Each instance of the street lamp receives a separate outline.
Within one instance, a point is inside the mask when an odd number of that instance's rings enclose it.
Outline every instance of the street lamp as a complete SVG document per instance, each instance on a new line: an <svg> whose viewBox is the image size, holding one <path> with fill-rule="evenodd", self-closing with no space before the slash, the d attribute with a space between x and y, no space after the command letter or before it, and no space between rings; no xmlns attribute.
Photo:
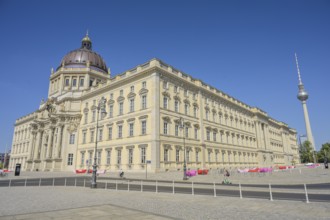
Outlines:
<svg viewBox="0 0 330 220"><path fill-rule="evenodd" d="M97 152L98 134L98 123L100 110L102 115L106 114L105 108L106 106L106 99L103 97L99 100L97 108L96 127L96 134L95 143L94 156L94 160L92 176L91 188L97 188L96 178L97 168Z"/></svg>
<svg viewBox="0 0 330 220"><path fill-rule="evenodd" d="M183 132L182 131L183 135L183 141L184 155L184 159L183 170L184 174L183 176L183 180L188 180L188 178L186 174L186 155L185 140L185 131L184 120L181 116L180 118L180 128Z"/></svg>

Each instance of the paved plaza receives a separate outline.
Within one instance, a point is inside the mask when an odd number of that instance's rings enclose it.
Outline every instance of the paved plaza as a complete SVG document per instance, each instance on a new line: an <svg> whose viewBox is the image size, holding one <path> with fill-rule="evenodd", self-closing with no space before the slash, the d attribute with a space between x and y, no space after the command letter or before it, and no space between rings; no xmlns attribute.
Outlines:
<svg viewBox="0 0 330 220"><path fill-rule="evenodd" d="M330 219L330 203L324 202L313 202L309 203L283 200L272 201L265 199L257 199L225 197L217 197L198 195L192 195L129 191L121 191L75 187L44 187L0 187L1 198L0 203L0 219L100 219L204 219L276 219ZM302 167L301 171L297 169L290 171L275 172L270 175L231 175L232 182L239 181L249 183L266 183L271 182L275 184L320 183L330 183L330 171L321 168L311 169ZM73 173L60 173L22 172L20 177L8 176L13 179L23 178L44 177L77 176ZM148 179L169 180L181 180L182 172L168 172L157 174L148 174ZM208 175L192 177L188 181L205 182L221 181L222 177L215 171ZM135 174L129 172L125 174L126 178L145 178L145 173ZM119 173L107 173L104 177L117 177Z"/></svg>

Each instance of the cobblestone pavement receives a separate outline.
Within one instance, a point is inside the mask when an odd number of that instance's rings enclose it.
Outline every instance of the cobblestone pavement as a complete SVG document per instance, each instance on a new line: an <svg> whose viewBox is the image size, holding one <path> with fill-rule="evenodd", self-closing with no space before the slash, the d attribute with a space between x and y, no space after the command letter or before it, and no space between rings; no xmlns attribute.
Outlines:
<svg viewBox="0 0 330 220"><path fill-rule="evenodd" d="M330 203L308 203L293 201L271 201L263 199L255 199L223 197L216 197L196 195L173 194L130 191L132 192L74 187L1 187L0 214L0 219L94 219L131 219L135 220L144 219L241 219L266 219L270 220L287 219L329 219L329 213ZM313 169L301 167L293 170L279 171L272 174L249 174L239 175L232 172L231 181L235 183L276 184L330 183L330 171L321 167ZM8 179L74 176L90 176L90 174L75 174L71 172L21 172L20 176L15 177L12 173L0 180ZM200 182L222 182L223 176L216 170L211 170L209 174L192 177L187 181ZM159 180L182 180L182 171L156 173L148 173L148 179ZM125 178L145 179L147 174L126 172ZM118 172L109 172L101 176L108 177L118 177Z"/></svg>
<svg viewBox="0 0 330 220"><path fill-rule="evenodd" d="M245 219L249 220L266 219L270 220L287 219L316 219L320 220L329 218L330 203L311 203L284 201L275 201L252 199L244 199L224 197L197 196L177 194L168 194L144 192L129 192L98 189L67 187L13 187L11 188L0 188L1 197L0 204L0 219L60 219L64 220L69 219L128 219L138 220L143 219L230 219Z"/></svg>

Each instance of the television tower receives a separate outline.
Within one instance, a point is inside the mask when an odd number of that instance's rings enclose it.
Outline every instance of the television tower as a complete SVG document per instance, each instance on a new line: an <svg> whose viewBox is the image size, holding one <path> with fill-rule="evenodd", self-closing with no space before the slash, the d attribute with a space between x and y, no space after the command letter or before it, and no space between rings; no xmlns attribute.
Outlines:
<svg viewBox="0 0 330 220"><path fill-rule="evenodd" d="M307 111L307 106L306 102L308 98L308 93L305 91L304 86L302 82L299 68L298 61L296 53L295 52L295 56L298 74L299 83L298 86L299 89L297 97L301 102L303 107L305 122L306 128L307 140L311 143L313 151L313 155L314 163L316 162L315 153L315 145L309 118L308 109Z"/></svg>

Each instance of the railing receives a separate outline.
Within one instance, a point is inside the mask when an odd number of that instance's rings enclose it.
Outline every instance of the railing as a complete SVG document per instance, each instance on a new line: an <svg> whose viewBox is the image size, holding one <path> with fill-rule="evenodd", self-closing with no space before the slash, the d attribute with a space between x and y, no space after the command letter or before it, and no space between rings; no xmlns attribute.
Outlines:
<svg viewBox="0 0 330 220"><path fill-rule="evenodd" d="M152 180L108 178L100 177L97 184L98 189L121 191L137 191L144 192L165 193L178 194L205 195L216 197L224 197L222 196L236 197L241 199L246 198L250 198L267 199L271 201L278 200L286 200L303 201L307 203L311 202L330 202L330 194L322 193L330 189L329 184L309 184L308 188L306 184L288 185L275 185L267 184L263 185L251 184L235 184L225 185L221 183L184 182L182 181L164 181ZM33 186L38 187L46 186L53 187L61 186L72 187L91 187L91 179L84 177L58 177L56 178L42 178L14 179L0 180L0 187L29 187ZM319 193L308 193L307 188L311 190L317 190Z"/></svg>

